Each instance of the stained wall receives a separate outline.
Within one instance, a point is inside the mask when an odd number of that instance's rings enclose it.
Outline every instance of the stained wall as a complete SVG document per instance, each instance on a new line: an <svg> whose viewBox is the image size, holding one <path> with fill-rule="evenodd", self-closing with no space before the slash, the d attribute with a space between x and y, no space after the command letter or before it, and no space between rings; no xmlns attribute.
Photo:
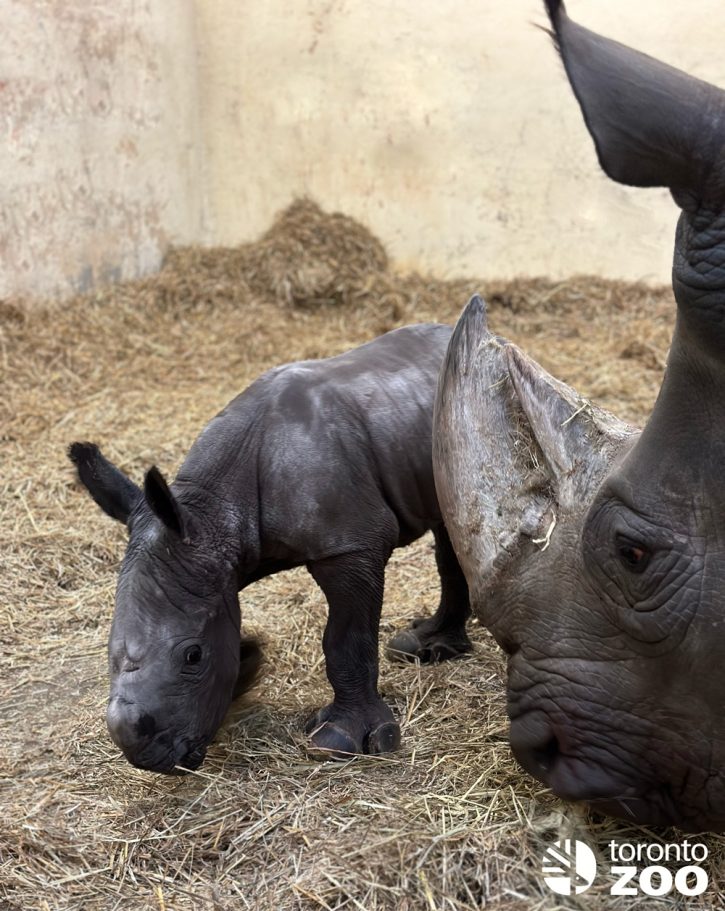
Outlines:
<svg viewBox="0 0 725 911"><path fill-rule="evenodd" d="M0 295L61 295L155 270L168 243L198 241L202 235L202 139L200 127L194 13L191 0L144 2L130 0L2 0L0 16Z"/></svg>
<svg viewBox="0 0 725 911"><path fill-rule="evenodd" d="M168 243L235 244L255 237L293 197L305 194L363 220L383 239L399 264L444 274L492 275L598 273L609 277L667 281L676 212L666 190L634 190L612 184L598 170L593 148L550 41L539 0L131 0L3 0L0 11L0 294L60 295L156 270ZM725 87L725 56L720 52L725 16L722 0L695 0L687 4L650 0L569 0L570 13L580 21Z"/></svg>
<svg viewBox="0 0 725 911"><path fill-rule="evenodd" d="M665 281L669 278L675 210L666 190L635 190L615 185L600 173L590 139L548 36L537 27L547 23L539 0L298 0L197 0L211 235L226 244L254 236L293 195L304 193L364 220L383 239L399 262L444 274L498 275L595 273L618 278ZM725 86L725 56L721 52L725 7L721 0L636 0L568 0L569 13L583 24Z"/></svg>

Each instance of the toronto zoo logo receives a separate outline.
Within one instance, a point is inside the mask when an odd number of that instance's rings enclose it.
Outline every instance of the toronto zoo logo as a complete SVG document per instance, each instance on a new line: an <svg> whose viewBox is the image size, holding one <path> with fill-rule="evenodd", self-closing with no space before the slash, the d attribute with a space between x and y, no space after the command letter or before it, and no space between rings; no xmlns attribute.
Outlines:
<svg viewBox="0 0 725 911"><path fill-rule="evenodd" d="M666 896L674 889L682 895L693 896L702 894L709 885L708 875L700 864L706 860L709 852L705 844L685 842L665 844L658 843L638 844L610 841L608 845L610 863L608 871L615 880L609 889L610 895L633 896L641 894L654 897ZM584 842L568 838L557 841L545 851L541 868L545 882L552 891L560 895L581 894L591 887L597 874L597 863L593 850Z"/></svg>
<svg viewBox="0 0 725 911"><path fill-rule="evenodd" d="M574 841L568 838L557 842L545 852L542 868L546 884L556 893L562 895L580 894L585 891L592 885L596 872L596 861L594 853L588 845L578 840Z"/></svg>

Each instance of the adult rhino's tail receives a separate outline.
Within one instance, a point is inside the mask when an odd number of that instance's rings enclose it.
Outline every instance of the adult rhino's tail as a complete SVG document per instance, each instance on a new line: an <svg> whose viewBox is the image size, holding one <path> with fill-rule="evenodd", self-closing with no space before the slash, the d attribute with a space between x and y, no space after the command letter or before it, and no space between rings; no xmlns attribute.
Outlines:
<svg viewBox="0 0 725 911"><path fill-rule="evenodd" d="M725 91L637 51L592 32L569 19L562 0L545 0L554 38L604 171L615 181L635 186L667 186L683 212L677 232L674 267L674 287L681 313L692 341L724 356L725 347Z"/></svg>

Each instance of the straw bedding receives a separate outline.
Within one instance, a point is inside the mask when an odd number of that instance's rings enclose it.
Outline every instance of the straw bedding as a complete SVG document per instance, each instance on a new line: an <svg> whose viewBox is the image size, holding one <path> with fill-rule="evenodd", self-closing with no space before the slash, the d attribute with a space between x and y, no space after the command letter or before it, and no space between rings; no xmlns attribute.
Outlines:
<svg viewBox="0 0 725 911"><path fill-rule="evenodd" d="M455 320L470 293L481 290L489 299L492 324L562 378L632 421L644 421L659 386L674 314L670 291L580 277L568 281L469 279L450 281L394 271L380 242L359 224L302 200L290 207L258 242L233 249L176 249L158 275L57 304L11 300L0 304L0 563L0 910L30 909L401 909L634 908L607 897L608 880L579 897L555 900L540 875L540 855L553 836L579 836L603 850L608 840L652 837L641 829L588 815L584 809L560 802L520 771L511 759L506 738L504 660L487 633L474 624L475 655L469 660L432 668L394 666L382 660L381 689L403 725L403 746L397 756L338 764L309 761L299 731L306 715L329 698L319 643L326 613L322 597L302 570L255 583L242 597L244 625L265 641L266 665L259 685L230 715L200 772L172 779L135 770L122 759L104 731L105 655L117 566L124 549L124 530L105 518L76 484L64 451L72 439L93 439L137 481L152 462L172 476L192 441L209 418L261 371L283 361L334 354L406 322ZM394 555L388 575L381 639L437 602L437 582L429 537ZM712 893L680 907L710 908L723 880L720 840L710 837ZM665 904L649 898L641 907L678 907L674 897Z"/></svg>

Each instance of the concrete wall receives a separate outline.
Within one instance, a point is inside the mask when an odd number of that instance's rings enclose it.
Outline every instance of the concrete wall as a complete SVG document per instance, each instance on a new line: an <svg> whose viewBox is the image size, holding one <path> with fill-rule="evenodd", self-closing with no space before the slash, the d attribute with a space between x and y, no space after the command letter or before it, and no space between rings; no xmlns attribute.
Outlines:
<svg viewBox="0 0 725 911"><path fill-rule="evenodd" d="M167 242L200 240L202 229L201 141L198 117L196 57L192 0L97 0L1 0L0 113L0 297L11 294L65 294L113 279L131 277L156 269Z"/></svg>
<svg viewBox="0 0 725 911"><path fill-rule="evenodd" d="M168 242L236 243L255 237L294 196L308 193L324 206L360 217L382 238L400 263L449 275L568 274L585 271L616 277L665 281L669 273L675 209L665 190L638 191L616 186L599 172L591 143L548 37L533 25L546 23L538 0L96 0L4 0L0 5L0 295L64 293L155 269ZM580 21L725 87L725 57L719 48L725 28L725 5L719 0L693 0L689 4L653 0L569 0L570 13Z"/></svg>
<svg viewBox="0 0 725 911"><path fill-rule="evenodd" d="M325 207L339 208L364 220L388 245L395 260L435 272L485 275L598 273L631 279L668 280L676 212L665 190L632 190L612 184L600 173L589 136L548 37L533 26L546 24L541 0L197 0L212 239L226 244L253 237L294 194L309 193ZM725 86L725 58L721 51L725 12L723 0L692 0L691 4L658 0L569 0L569 13L584 24Z"/></svg>

